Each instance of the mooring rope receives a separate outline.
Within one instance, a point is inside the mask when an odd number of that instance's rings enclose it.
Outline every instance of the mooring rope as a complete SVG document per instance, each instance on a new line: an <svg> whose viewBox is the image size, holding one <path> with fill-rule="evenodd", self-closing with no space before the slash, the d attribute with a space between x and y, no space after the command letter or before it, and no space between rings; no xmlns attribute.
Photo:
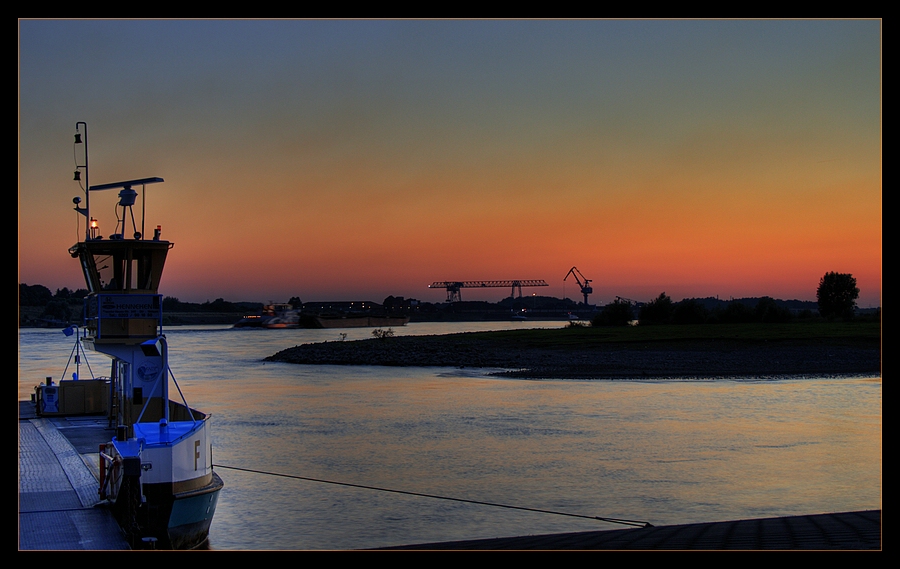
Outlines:
<svg viewBox="0 0 900 569"><path fill-rule="evenodd" d="M214 464L214 468L219 468L307 481L385 492L466 503L556 515L581 518L631 526L648 528L654 526L648 522L616 518L593 516L557 511L504 504L416 492L384 488L366 485L328 480L252 469L218 464Z"/></svg>

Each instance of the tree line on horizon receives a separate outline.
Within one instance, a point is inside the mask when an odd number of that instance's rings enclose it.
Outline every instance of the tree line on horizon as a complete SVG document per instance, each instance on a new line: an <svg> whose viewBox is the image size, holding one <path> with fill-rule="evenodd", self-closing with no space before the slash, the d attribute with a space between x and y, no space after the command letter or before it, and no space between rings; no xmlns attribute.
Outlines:
<svg viewBox="0 0 900 569"><path fill-rule="evenodd" d="M87 289L71 290L65 287L54 292L42 285L30 285L20 282L19 290L20 324L61 323L80 322L82 319L84 298L90 293ZM260 309L264 303L240 302L230 302L220 298L202 303L183 302L174 297L163 297L163 312L197 312L242 314L246 312ZM22 307L31 308L28 315L23 318Z"/></svg>
<svg viewBox="0 0 900 569"><path fill-rule="evenodd" d="M779 301L767 296L755 299L739 299L723 303L717 299L711 309L709 299L688 298L676 303L664 292L646 304L637 305L632 301L619 299L605 306L592 320L592 326L623 326L638 321L643 325L679 324L740 323L781 323L799 319L809 319L816 316L809 306L791 310L789 303L812 304L799 301ZM816 292L818 316L831 320L850 320L854 318L859 291L855 279L851 274L828 272L821 278ZM880 318L880 308L873 317Z"/></svg>
<svg viewBox="0 0 900 569"><path fill-rule="evenodd" d="M635 305L628 301L618 300L605 306L592 320L592 326L622 326L638 321L642 325L682 324L741 323L759 322L764 323L773 323L786 322L796 319L811 318L815 316L811 308L792 309L786 306L786 302L767 297L752 299L737 299L725 302L718 300L712 308L701 299L691 298L676 302L663 292L656 298L644 304Z"/></svg>
<svg viewBox="0 0 900 569"><path fill-rule="evenodd" d="M638 321L643 325L759 322L774 323L817 317L846 320L854 318L859 291L854 277L849 274L830 272L821 277L816 293L818 301L777 300L767 296L722 301L714 297L684 299L676 303L665 292L645 303L620 298L602 307L595 308L573 300L542 296L504 299L496 303L473 301L453 303L432 303L392 296L384 298L383 307L390 311L406 313L414 309L421 312L498 310L579 311L590 309L596 312L590 323L595 326L621 326ZM19 283L20 326L23 324L22 306L31 308L24 324L67 323L82 320L83 300L89 293L86 289L71 290L65 287L53 293L45 286ZM246 302L230 302L220 298L202 303L183 302L174 297L164 296L163 312L222 313L243 314L263 309L264 303ZM299 297L293 297L287 302L299 308L303 305ZM881 317L879 308L875 317ZM817 308L818 316L812 309Z"/></svg>

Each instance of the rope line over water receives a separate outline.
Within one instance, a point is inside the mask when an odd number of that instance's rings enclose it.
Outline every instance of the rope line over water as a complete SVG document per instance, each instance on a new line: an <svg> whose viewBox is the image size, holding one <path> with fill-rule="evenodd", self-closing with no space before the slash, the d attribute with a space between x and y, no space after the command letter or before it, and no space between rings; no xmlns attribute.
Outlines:
<svg viewBox="0 0 900 569"><path fill-rule="evenodd" d="M443 496L439 495L393 489L307 477L218 464L214 464L214 468L220 468L279 477L363 489L421 497L488 506L525 511L572 517L601 521L605 522L644 528L653 527L649 522L616 518L593 516L504 504L468 499Z"/></svg>

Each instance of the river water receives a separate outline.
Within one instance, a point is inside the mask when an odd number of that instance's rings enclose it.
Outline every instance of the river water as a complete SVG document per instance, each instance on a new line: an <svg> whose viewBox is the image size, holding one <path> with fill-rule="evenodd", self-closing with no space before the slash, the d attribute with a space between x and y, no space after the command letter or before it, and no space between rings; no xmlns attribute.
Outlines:
<svg viewBox="0 0 900 569"><path fill-rule="evenodd" d="M881 508L882 500L882 381L880 377L657 381L530 381L495 378L478 369L305 366L262 362L263 357L304 342L371 338L371 329L321 330L238 330L219 327L167 328L173 373L191 405L211 413L214 461L225 483L210 534L211 547L218 550L351 549L463 539L622 528L598 521L341 486L226 468L231 467L568 513L646 521L658 525ZM48 376L60 379L74 343L57 330L23 329L19 333L18 399L28 399L35 385ZM529 327L562 327L564 323L413 323L393 330L399 335ZM108 360L97 354L87 354L95 375L108 375Z"/></svg>

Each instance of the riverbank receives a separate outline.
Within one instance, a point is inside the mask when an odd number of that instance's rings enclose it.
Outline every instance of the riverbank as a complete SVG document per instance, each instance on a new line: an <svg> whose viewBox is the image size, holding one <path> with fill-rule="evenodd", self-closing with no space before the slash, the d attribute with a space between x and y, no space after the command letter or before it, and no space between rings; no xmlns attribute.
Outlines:
<svg viewBox="0 0 900 569"><path fill-rule="evenodd" d="M863 323L849 327L836 324L807 326L773 325L765 328L754 325L659 327L652 329L599 329L525 330L502 332L469 333L438 336L409 336L346 342L330 342L301 345L278 352L265 360L299 364L334 365L424 366L502 368L495 374L520 378L596 379L733 377L768 376L881 374L880 324Z"/></svg>

